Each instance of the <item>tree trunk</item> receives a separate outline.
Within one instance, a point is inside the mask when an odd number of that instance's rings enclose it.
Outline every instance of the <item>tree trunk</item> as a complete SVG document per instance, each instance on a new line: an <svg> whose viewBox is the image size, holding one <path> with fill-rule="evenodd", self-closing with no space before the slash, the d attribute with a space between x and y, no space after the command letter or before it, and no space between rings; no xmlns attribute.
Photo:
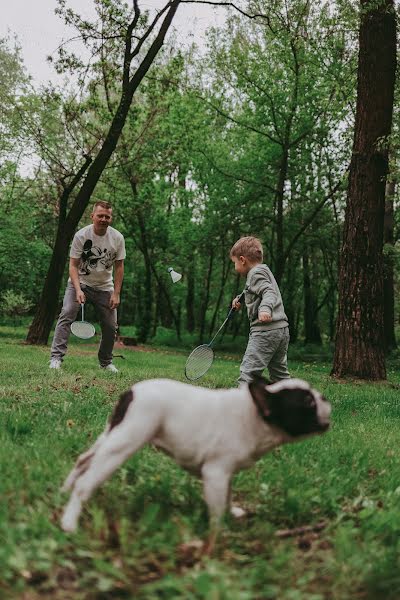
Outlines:
<svg viewBox="0 0 400 600"><path fill-rule="evenodd" d="M140 208L137 212L140 235L140 248L143 255L145 266L145 273L143 289L143 310L141 316L141 320L138 326L138 340L143 343L147 341L151 330L152 324L153 293L152 288L152 274L151 259L149 253L147 238L147 233L144 218Z"/></svg>
<svg viewBox="0 0 400 600"><path fill-rule="evenodd" d="M304 322L305 344L311 343L321 345L322 343L320 329L318 323L318 319L317 300L315 292L312 286L313 284L315 287L315 282L311 283L308 248L306 244L303 251L303 279L304 301Z"/></svg>
<svg viewBox="0 0 400 600"><path fill-rule="evenodd" d="M229 274L229 269L225 259L225 254L222 259L222 266L221 281L217 300L211 321L209 329L209 335L212 337L214 330L215 332L216 323L219 311L224 294L226 282ZM227 306L227 313L230 306Z"/></svg>
<svg viewBox="0 0 400 600"><path fill-rule="evenodd" d="M359 53L357 103L352 160L350 166L349 185L343 237L339 283L339 308L335 351L332 374L339 377L352 376L375 380L386 378L384 347L383 308L383 228L385 197L385 180L388 168L387 138L391 130L396 61L396 27L393 0L383 0L373 3L368 0L361 0L361 19L359 37Z"/></svg>
<svg viewBox="0 0 400 600"><path fill-rule="evenodd" d="M205 283L205 292L201 308L200 321L200 343L203 343L206 324L206 316L209 302L210 294L211 278L213 269L214 251L212 247L210 250L210 257L208 267L207 275Z"/></svg>
<svg viewBox="0 0 400 600"><path fill-rule="evenodd" d="M283 230L283 214L284 192L285 182L287 177L289 156L287 145L282 147L282 156L279 173L276 197L275 199L276 207L276 252L275 271L274 276L279 286L281 282L284 274L285 262L283 240L284 235Z"/></svg>
<svg viewBox="0 0 400 600"><path fill-rule="evenodd" d="M296 274L300 271L299 266L300 267L297 254L293 253L289 262L288 260L288 266L285 278L286 282L283 288L282 288L284 299L285 312L288 319L291 343L296 342L298 337L298 329L296 325L297 321L296 316L298 312L298 302L297 283Z"/></svg>
<svg viewBox="0 0 400 600"><path fill-rule="evenodd" d="M395 192L395 182L391 179L386 186L385 214L384 221L384 243L387 244L388 250L384 256L384 270L383 274L384 278L384 343L386 354L397 347L395 335L395 323L394 280L394 264L392 251L394 244L394 217L393 200Z"/></svg>
<svg viewBox="0 0 400 600"><path fill-rule="evenodd" d="M54 247L49 268L47 273L36 313L29 330L27 341L32 344L41 345L47 344L48 339L54 319L58 309L59 296L58 292L60 288L68 256L68 251L69 245L66 236L68 236L63 224L59 224L58 230Z"/></svg>
<svg viewBox="0 0 400 600"><path fill-rule="evenodd" d="M192 250L188 260L188 267L186 271L187 290L186 301L186 328L189 333L193 333L195 329L195 264L194 253Z"/></svg>

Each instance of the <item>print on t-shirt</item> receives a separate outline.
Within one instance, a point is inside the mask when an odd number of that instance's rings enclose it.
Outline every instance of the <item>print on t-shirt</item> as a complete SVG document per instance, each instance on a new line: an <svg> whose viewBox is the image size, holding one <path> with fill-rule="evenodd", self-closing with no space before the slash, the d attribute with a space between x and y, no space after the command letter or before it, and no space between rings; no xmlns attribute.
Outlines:
<svg viewBox="0 0 400 600"><path fill-rule="evenodd" d="M87 239L84 243L83 247L83 251L81 255L81 259L79 271L79 275L88 275L93 271L102 271L108 269L112 266L116 256L116 252L112 252L106 248L104 249L94 245L91 239Z"/></svg>

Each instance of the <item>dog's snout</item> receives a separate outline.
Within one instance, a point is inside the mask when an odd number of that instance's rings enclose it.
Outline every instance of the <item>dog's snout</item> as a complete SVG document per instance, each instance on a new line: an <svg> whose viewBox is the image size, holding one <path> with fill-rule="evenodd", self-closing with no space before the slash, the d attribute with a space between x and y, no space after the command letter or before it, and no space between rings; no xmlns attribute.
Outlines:
<svg viewBox="0 0 400 600"><path fill-rule="evenodd" d="M329 402L324 396L320 395L319 398L320 402L318 404L318 418L320 429L324 432L328 430L330 426L331 405Z"/></svg>

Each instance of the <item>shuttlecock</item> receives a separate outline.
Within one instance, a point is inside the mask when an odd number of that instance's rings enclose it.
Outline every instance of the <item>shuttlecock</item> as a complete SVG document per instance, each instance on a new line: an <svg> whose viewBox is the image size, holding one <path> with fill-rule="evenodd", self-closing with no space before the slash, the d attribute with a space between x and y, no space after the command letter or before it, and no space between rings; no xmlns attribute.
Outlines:
<svg viewBox="0 0 400 600"><path fill-rule="evenodd" d="M182 278L182 274L178 273L175 271L174 271L172 267L169 267L168 270L171 276L171 278L173 282L174 283L178 282Z"/></svg>

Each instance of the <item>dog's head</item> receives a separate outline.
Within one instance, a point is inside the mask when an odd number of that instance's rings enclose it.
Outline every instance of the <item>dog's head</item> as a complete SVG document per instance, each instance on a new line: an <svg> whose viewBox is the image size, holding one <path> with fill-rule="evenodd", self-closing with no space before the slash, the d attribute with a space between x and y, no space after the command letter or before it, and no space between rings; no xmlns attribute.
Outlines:
<svg viewBox="0 0 400 600"><path fill-rule="evenodd" d="M261 417L269 424L278 427L292 437L305 436L324 432L329 428L331 408L330 403L316 390L311 388L307 382L299 379L286 379L273 384L269 384L261 378L249 384L249 389Z"/></svg>

